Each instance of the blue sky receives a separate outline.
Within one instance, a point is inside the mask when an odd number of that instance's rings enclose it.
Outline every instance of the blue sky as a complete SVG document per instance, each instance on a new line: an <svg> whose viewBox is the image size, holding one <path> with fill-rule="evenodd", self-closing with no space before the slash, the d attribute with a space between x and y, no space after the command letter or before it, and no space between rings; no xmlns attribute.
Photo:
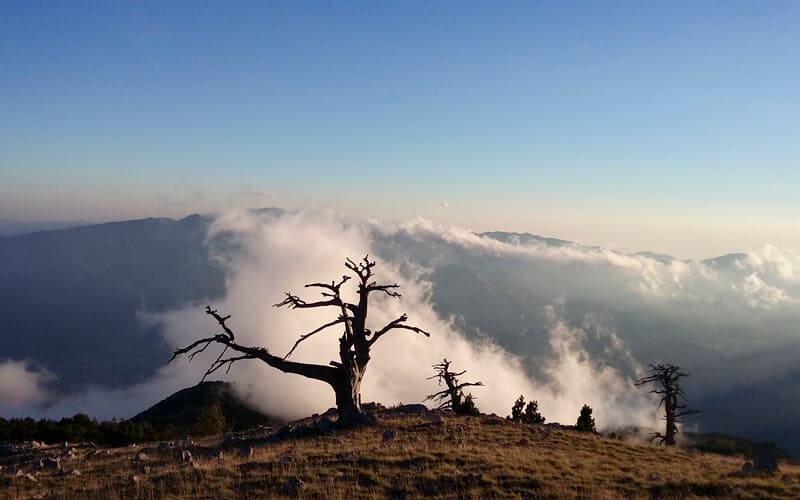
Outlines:
<svg viewBox="0 0 800 500"><path fill-rule="evenodd" d="M698 257L772 244L800 248L800 98L800 2L353 2L116 2L0 2L0 13L0 218L104 220L157 215L177 216L232 206L334 206L344 212L400 221L418 215L479 230L523 230L634 250L648 249Z"/></svg>

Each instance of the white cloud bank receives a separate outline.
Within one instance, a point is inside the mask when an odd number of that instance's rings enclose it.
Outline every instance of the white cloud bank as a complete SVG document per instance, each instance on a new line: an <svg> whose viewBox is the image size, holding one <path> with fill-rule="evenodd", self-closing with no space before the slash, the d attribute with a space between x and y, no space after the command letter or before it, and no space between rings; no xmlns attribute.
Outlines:
<svg viewBox="0 0 800 500"><path fill-rule="evenodd" d="M460 369L467 369L466 379L483 381L486 387L473 390L481 410L506 415L519 393L538 400L547 419L572 423L584 403L593 404L600 426L643 425L655 422L651 405L615 368L594 362L583 347L581 331L567 328L553 313L551 332L554 354L547 365L548 381L535 382L527 376L520 358L501 349L489 337L469 341L457 328L453 319L441 319L430 303L431 285L423 279L425 269L407 260L391 262L379 261L376 271L378 281L401 284L402 300L375 296L368 317L373 330L407 312L411 323L432 333L430 338L399 330L377 342L361 389L364 401L375 400L387 404L419 402L436 390L435 383L426 379L432 372L431 366L447 356ZM337 279L345 273L344 258L358 258L375 250L376 223L353 223L327 211L307 211L275 218L257 216L243 212L233 212L219 218L212 226L210 236L225 235L238 243L239 251L232 257L223 255L230 272L225 298L213 306L233 318L229 322L241 343L266 347L273 353L287 353L299 335L331 320L331 310L282 310L270 306L281 300L282 291L302 292L304 283ZM266 411L297 418L333 405L333 393L325 384L283 373L255 360L235 364L228 377L236 382L244 398ZM167 340L174 347L185 345L214 328L197 305L160 316ZM326 364L335 358L338 333L333 330L319 334L301 345L292 359ZM195 358L191 365L205 367L215 353L208 352L205 359Z"/></svg>
<svg viewBox="0 0 800 500"><path fill-rule="evenodd" d="M482 411L506 415L518 395L537 400L547 420L573 424L583 403L592 405L600 428L658 425L654 403L643 389L632 386L642 369L627 350L612 321L602 321L604 316L581 310L582 323L567 319L563 298L583 299L630 310L656 311L706 328L711 318L724 317L707 307L722 307L741 324L760 324L764 317L752 313L795 316L800 287L800 257L768 246L761 251L712 262L681 261L648 255L627 255L601 248L567 244L497 240L452 227L443 227L421 219L398 225L344 219L329 211L308 210L276 217L235 210L217 218L210 229L209 244L218 249L223 238L226 250L217 255L228 271L225 297L212 305L233 318L229 321L241 343L265 347L275 354L286 354L299 335L331 320L330 311L275 309L285 290L301 294L305 283L338 279L345 273L344 258L360 258L365 254L378 255L377 280L401 284L402 300L376 297L368 316L374 329L406 312L410 322L432 333L429 339L402 330L386 336L376 345L362 388L363 398L388 404L418 402L437 389L434 381L427 381L432 365L447 356L459 370L466 369L465 380L482 380L486 386L472 390ZM518 311L512 319L538 325L546 332L546 353L532 370L530 357L523 358L499 347L496 331L465 335L463 317L469 310L450 310L454 317L441 317L442 305L433 303L433 272L438 267L456 264L475 270L491 269L497 279L487 285L489 293L525 302L518 292L526 286L545 302L535 311ZM82 411L101 418L130 416L174 391L197 383L217 352L210 350L189 363L184 357L163 368L148 382L118 391L97 388L53 401L44 414L56 416ZM305 416L333 405L333 392L324 384L281 372L255 360L238 362L227 377L247 400L265 411L289 417ZM203 302L149 318L160 323L169 346L179 347L214 332L214 322L203 313ZM302 344L292 359L326 364L336 356L337 331L331 329ZM8 391L18 396L16 405L41 405L49 395L41 390L45 381L28 368L22 370L34 385Z"/></svg>
<svg viewBox="0 0 800 500"><path fill-rule="evenodd" d="M53 397L47 389L47 384L53 380L53 376L45 370L39 368L27 361L6 360L0 364L0 415L19 416L24 416L29 408L45 403Z"/></svg>

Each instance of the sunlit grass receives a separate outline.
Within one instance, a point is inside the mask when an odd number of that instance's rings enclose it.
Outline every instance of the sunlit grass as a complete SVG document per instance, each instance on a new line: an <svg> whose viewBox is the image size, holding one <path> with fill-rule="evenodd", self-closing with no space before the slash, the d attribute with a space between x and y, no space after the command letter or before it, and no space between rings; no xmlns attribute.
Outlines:
<svg viewBox="0 0 800 500"><path fill-rule="evenodd" d="M252 457L239 457L237 447L224 447L221 437L199 440L189 447L195 458L193 466L179 461L181 447L169 448L154 443L142 446L114 449L107 455L91 456L92 448L80 448L67 467L80 470L81 476L64 476L44 471L36 472L37 483L3 473L0 485L0 498L28 498L40 495L49 498L253 498L276 497L326 498L403 498L424 496L458 498L691 498L695 497L800 498L800 466L781 463L781 472L773 476L745 477L739 473L743 459L628 442L556 428L506 423L487 425L488 417L427 416L386 416L378 425L358 430L255 446ZM397 437L384 442L383 431L389 428L397 430ZM223 458L207 458L208 454L221 448ZM136 454L143 452L149 456L146 462L136 461Z"/></svg>

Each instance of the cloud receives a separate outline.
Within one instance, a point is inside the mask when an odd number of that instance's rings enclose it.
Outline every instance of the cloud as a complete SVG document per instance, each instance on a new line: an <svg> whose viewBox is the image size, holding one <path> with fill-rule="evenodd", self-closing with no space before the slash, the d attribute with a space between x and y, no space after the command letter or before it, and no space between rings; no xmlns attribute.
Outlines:
<svg viewBox="0 0 800 500"><path fill-rule="evenodd" d="M362 389L363 400L376 400L388 404L418 402L437 390L434 382L426 380L432 365L446 357L467 372L468 379L484 381L485 387L473 390L481 410L505 415L520 392L538 399L547 418L572 423L584 403L594 403L601 425L643 424L650 416L647 398L626 396L633 384L613 367L593 361L584 347L580 333L551 316L554 353L547 365L548 380L536 381L529 376L522 358L505 350L487 336L469 339L459 330L457 317L441 317L430 302L433 284L426 280L429 268L411 261L380 259L376 269L378 281L401 284L402 301L381 296L372 301L368 326L374 330L407 312L410 322L432 333L430 338L399 330L385 337L374 348ZM211 227L211 237L222 235L236 239L242 251L228 263L230 275L225 298L213 306L233 317L229 322L241 343L266 347L273 353L286 353L299 335L331 320L330 310L281 310L269 306L281 300L280 290L300 291L305 283L338 279L344 272L343 259L377 251L375 223L347 221L330 211L306 211L275 218L259 218L242 211L223 215ZM266 411L296 418L334 405L332 390L324 384L281 372L258 361L236 363L230 374L246 400ZM214 328L197 305L160 315L167 341L176 348L197 339L199 332L209 332ZM330 330L302 343L292 358L296 360L326 364L336 358L336 332ZM217 353L208 352L194 359L192 365L206 367ZM478 244L492 244L479 238L464 236ZM619 349L617 338L612 349Z"/></svg>
<svg viewBox="0 0 800 500"><path fill-rule="evenodd" d="M299 335L331 320L330 311L274 309L284 291L305 292L304 283L341 278L345 257L359 258L368 252L378 259L378 280L402 285L403 300L376 297L370 312L371 328L378 327L407 312L411 323L433 333L429 339L407 332L397 331L377 343L362 388L363 398L389 404L420 401L437 390L435 382L426 380L432 365L447 356L468 380L482 380L486 386L472 389L481 410L506 415L518 395L537 400L547 420L573 424L583 403L592 405L600 429L632 425L647 427L657 423L656 404L632 381L641 374L641 363L661 361L682 364L692 373L691 394L701 393L714 377L707 372L724 369L726 386L736 382L724 363L734 356L795 341L800 291L800 261L797 254L768 246L758 251L706 261L685 261L650 254L630 255L603 248L527 237L492 238L420 218L392 226L375 220L346 219L329 210L305 210L273 218L238 209L218 216L209 230L208 244L227 271L226 295L213 306L232 317L230 323L242 343L265 347L275 354L286 354ZM183 358L161 369L152 380L129 389L111 390L96 387L58 400L47 408L48 416L83 410L99 417L130 416L180 388L195 384L218 353L210 349L189 363ZM289 417L304 416L333 406L333 393L327 385L278 371L256 360L236 363L228 376L247 400L266 411ZM179 347L214 331L214 323L202 312L205 302L185 305L147 320L157 322L169 346ZM332 330L303 343L292 359L326 364L335 358L337 332ZM764 363L763 372L781 369Z"/></svg>
<svg viewBox="0 0 800 500"><path fill-rule="evenodd" d="M244 197L263 198L271 199L273 195L270 193L265 191L251 190L242 190L239 194Z"/></svg>
<svg viewBox="0 0 800 500"><path fill-rule="evenodd" d="M54 380L54 376L48 372L27 361L6 360L0 364L0 414L7 416L22 416L27 415L28 410L48 402L53 397L46 386Z"/></svg>
<svg viewBox="0 0 800 500"><path fill-rule="evenodd" d="M439 205L444 208L448 208L449 207L449 203L446 201L441 201L440 200Z"/></svg>

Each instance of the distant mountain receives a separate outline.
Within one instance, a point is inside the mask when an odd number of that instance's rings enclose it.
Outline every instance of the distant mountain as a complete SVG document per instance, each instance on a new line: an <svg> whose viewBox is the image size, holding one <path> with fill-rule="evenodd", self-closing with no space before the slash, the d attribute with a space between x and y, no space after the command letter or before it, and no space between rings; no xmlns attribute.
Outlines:
<svg viewBox="0 0 800 500"><path fill-rule="evenodd" d="M100 224L0 238L0 299L7 317L0 329L3 341L0 351L0 359L35 359L59 377L57 384L61 390L75 390L91 383L113 387L130 385L146 379L169 358L169 349L156 327L141 321L140 313L157 313L191 302L207 303L225 294L225 272L221 265L211 258L212 248L225 245L224 238L206 245L206 233L213 216L195 214L182 219L154 218ZM263 209L261 214L280 214L280 209Z"/></svg>
<svg viewBox="0 0 800 500"><path fill-rule="evenodd" d="M575 243L565 240L540 236L528 233L522 233L495 231L479 233L479 236L487 237L505 243L523 245L539 245L560 247L570 245L577 245Z"/></svg>
<svg viewBox="0 0 800 500"><path fill-rule="evenodd" d="M70 228L92 224L93 223L82 221L20 221L8 219L0 219L0 237L12 236L42 231L46 231Z"/></svg>
<svg viewBox="0 0 800 500"><path fill-rule="evenodd" d="M234 430L240 430L249 429L259 425L273 426L285 423L282 419L266 415L249 407L235 395L230 383L219 381L202 382L197 385L177 392L130 419L134 423L148 422L157 425L172 425L183 428L189 428L214 407L218 406L229 427Z"/></svg>

